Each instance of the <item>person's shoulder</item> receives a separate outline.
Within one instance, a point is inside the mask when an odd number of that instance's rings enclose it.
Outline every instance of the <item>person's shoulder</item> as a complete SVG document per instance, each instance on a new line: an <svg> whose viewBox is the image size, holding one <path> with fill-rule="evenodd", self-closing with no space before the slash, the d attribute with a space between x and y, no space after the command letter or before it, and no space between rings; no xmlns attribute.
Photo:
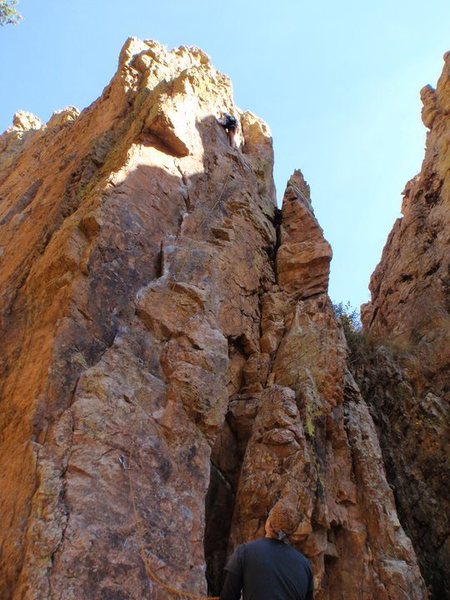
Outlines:
<svg viewBox="0 0 450 600"><path fill-rule="evenodd" d="M246 543L242 543L235 548L234 553L237 556L241 556L245 550Z"/></svg>
<svg viewBox="0 0 450 600"><path fill-rule="evenodd" d="M239 575L242 571L244 563L244 554L245 550L244 548L246 544L242 544L237 546L232 554L229 558L225 566L225 570L233 573Z"/></svg>
<svg viewBox="0 0 450 600"><path fill-rule="evenodd" d="M299 550L293 546L290 546L292 552L296 554L297 559L303 563L305 567L307 567L310 571L311 569L311 563L309 559Z"/></svg>
<svg viewBox="0 0 450 600"><path fill-rule="evenodd" d="M260 553L265 551L265 538L258 539L241 544L238 548L240 559L244 560L249 557L255 556L260 554Z"/></svg>
<svg viewBox="0 0 450 600"><path fill-rule="evenodd" d="M244 547L243 551L246 552L252 553L256 551L261 550L266 547L269 543L267 539L268 538L263 537L246 543L241 545Z"/></svg>
<svg viewBox="0 0 450 600"><path fill-rule="evenodd" d="M262 537L264 538L259 538L255 540L243 544L243 546L250 547L254 547L262 545L266 543L267 539L267 538Z"/></svg>

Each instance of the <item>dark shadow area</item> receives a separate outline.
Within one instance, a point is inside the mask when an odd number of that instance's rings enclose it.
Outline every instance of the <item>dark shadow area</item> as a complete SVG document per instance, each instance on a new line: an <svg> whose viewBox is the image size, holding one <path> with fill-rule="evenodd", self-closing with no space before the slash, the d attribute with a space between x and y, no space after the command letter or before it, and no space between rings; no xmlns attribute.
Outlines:
<svg viewBox="0 0 450 600"><path fill-rule="evenodd" d="M230 553L230 546L229 541L234 512L236 496L244 457L247 445L250 438L254 421L254 416L252 412L242 412L238 406L250 402L254 405L255 397L239 392L231 396L229 410L223 427L212 450L211 462L210 481L205 503L205 533L204 546L208 594L216 596L220 594L224 580L224 568ZM232 343L230 347L232 351L236 351L237 347Z"/></svg>
<svg viewBox="0 0 450 600"><path fill-rule="evenodd" d="M205 502L205 531L204 546L206 566L206 575L209 595L219 595L223 584L224 574L223 570L227 557L227 551L233 513L235 496L231 486L219 469L211 463L211 471L210 482Z"/></svg>

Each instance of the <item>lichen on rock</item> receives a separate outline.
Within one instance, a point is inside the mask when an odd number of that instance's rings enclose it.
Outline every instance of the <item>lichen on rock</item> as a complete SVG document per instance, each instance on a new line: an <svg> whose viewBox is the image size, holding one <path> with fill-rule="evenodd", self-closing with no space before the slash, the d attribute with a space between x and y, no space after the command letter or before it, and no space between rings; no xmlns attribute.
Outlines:
<svg viewBox="0 0 450 600"><path fill-rule="evenodd" d="M99 99L80 113L71 108L20 139L1 136L2 177L0 182L1 380L0 490L2 563L0 595L7 599L169 597L158 581L195 594L218 593L224 562L235 545L261 535L267 513L280 499L299 512L299 523L291 541L312 560L318 599L425 600L426 592L412 545L399 523L372 418L360 390L348 370L346 341L327 294L331 250L314 215L306 182L299 171L289 180L280 214L276 206L270 128L257 117L234 106L230 79L216 70L202 50L183 47L170 51L154 41L129 38L120 54L118 71ZM232 148L216 117L222 112L231 112L239 119L238 149Z"/></svg>

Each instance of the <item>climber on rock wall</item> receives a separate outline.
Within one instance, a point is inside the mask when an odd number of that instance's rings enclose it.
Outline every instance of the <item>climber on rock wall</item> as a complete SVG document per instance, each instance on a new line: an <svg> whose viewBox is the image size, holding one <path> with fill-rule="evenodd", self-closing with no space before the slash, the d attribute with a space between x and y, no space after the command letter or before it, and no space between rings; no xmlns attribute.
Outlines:
<svg viewBox="0 0 450 600"><path fill-rule="evenodd" d="M225 567L226 574L223 588L219 600L239 600L243 591L243 600L313 600L313 578L310 562L297 550L289 545L288 538L295 530L298 524L298 514L290 508L277 503L272 509L265 524L265 537L255 541L240 545L235 551Z"/></svg>
<svg viewBox="0 0 450 600"><path fill-rule="evenodd" d="M238 149L238 145L236 139L236 133L238 126L238 122L237 118L225 112L226 113L222 113L222 117L218 119L218 123L224 127L228 135L229 141L232 148Z"/></svg>

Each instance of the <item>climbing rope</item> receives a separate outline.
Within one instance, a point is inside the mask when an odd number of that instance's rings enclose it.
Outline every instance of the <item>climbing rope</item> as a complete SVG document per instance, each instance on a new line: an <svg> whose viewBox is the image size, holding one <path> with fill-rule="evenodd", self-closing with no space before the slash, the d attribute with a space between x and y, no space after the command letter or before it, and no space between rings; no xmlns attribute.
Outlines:
<svg viewBox="0 0 450 600"><path fill-rule="evenodd" d="M219 600L219 597L204 596L182 590L171 586L162 580L155 572L150 565L146 553L144 538L144 529L141 518L137 509L134 482L131 474L134 445L133 443L129 456L129 461L128 468L130 493L137 533L139 539L140 555L145 567L146 573L150 580L160 588L162 588L172 596L182 600Z"/></svg>

